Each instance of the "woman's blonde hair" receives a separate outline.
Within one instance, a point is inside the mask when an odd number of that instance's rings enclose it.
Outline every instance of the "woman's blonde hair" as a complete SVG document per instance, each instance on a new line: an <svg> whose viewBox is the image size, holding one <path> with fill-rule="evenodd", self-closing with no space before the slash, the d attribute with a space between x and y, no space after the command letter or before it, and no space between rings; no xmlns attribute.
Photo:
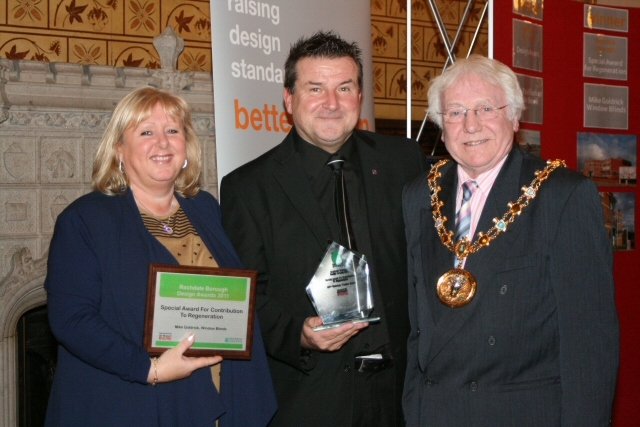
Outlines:
<svg viewBox="0 0 640 427"><path fill-rule="evenodd" d="M173 119L180 121L183 125L186 145L187 165L178 175L175 182L175 191L184 197L194 196L199 191L201 171L201 146L192 124L189 106L183 99L167 91L148 86L137 89L125 96L116 106L101 141L93 164L92 183L93 189L109 195L122 194L129 184L127 176L120 169L120 161L116 150L123 140L124 133L127 129L136 127L150 116L157 105L161 106L166 114Z"/></svg>

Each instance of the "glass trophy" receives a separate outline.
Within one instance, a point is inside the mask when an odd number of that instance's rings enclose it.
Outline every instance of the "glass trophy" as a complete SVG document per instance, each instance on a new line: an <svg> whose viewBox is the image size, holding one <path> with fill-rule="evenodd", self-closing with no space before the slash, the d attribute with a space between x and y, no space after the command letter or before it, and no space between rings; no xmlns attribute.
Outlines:
<svg viewBox="0 0 640 427"><path fill-rule="evenodd" d="M368 317L373 309L373 301L368 263L365 256L350 250L335 242L331 242L326 251L312 279L306 288L309 297L318 315L322 318L323 324L314 328L315 331L337 327L348 322L374 322L379 321L380 317Z"/></svg>

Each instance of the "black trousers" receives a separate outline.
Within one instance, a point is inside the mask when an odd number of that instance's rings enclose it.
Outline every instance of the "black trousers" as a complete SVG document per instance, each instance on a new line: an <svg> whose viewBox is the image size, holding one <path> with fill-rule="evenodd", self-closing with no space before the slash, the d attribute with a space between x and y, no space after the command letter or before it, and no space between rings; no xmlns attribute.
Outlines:
<svg viewBox="0 0 640 427"><path fill-rule="evenodd" d="M352 425L354 427L401 427L405 426L402 410L400 406L400 399L396 394L395 385L396 387L395 369L392 367L379 372L355 372L354 379L354 387Z"/></svg>

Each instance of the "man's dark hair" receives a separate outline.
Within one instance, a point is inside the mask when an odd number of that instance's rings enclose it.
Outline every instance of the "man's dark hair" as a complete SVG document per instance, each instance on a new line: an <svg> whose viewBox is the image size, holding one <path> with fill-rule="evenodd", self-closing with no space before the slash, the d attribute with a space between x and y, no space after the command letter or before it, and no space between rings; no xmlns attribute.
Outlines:
<svg viewBox="0 0 640 427"><path fill-rule="evenodd" d="M358 67L358 87L362 92L363 82L363 67L361 57L361 50L355 42L350 43L341 38L332 31L326 32L320 31L308 38L301 37L291 48L288 57L285 63L285 75L284 86L292 95L295 90L295 84L298 77L296 67L299 60L306 58L323 58L336 59L346 57L353 59Z"/></svg>

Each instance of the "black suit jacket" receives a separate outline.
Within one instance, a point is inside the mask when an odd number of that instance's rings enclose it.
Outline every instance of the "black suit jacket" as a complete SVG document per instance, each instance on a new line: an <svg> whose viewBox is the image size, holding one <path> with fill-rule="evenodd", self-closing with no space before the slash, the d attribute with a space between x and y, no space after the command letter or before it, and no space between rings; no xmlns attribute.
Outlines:
<svg viewBox="0 0 640 427"><path fill-rule="evenodd" d="M449 309L439 301L435 291L438 278L453 266L454 256L440 241L435 231L426 176L420 177L405 189L403 203L407 233L409 265L409 302L411 333L408 342L408 365L403 405L408 426L508 426L583 427L608 425L617 376L619 338L612 273L612 249L605 230L600 198L593 182L572 170L559 167L541 186L537 195L508 228L487 246L467 258L465 268L477 278L477 295L467 306ZM545 162L514 147L509 155L488 196L475 233L491 229L495 217L503 217L509 201L515 201L534 178L534 171L544 169ZM451 162L442 168L440 200L444 202L443 213L448 219L448 228L453 227L457 179L456 164Z"/></svg>
<svg viewBox="0 0 640 427"><path fill-rule="evenodd" d="M311 352L311 358L300 358L300 339L304 319L316 315L305 289L316 269L331 236L327 218L323 217L290 133L280 145L225 177L221 185L221 198L224 226L245 267L258 270L257 310L263 333L279 403L279 410L272 425L303 426L350 425L353 394L362 392L353 389L353 373L355 338L337 352ZM385 136L363 131L354 131L360 163L373 253L367 255L372 275L382 293L382 300L374 303L383 305L387 320L390 341L396 362L398 403L400 399L406 359L406 339L409 329L407 313L406 270L406 246L401 206L402 187L424 170L424 154L415 142L402 138Z"/></svg>

